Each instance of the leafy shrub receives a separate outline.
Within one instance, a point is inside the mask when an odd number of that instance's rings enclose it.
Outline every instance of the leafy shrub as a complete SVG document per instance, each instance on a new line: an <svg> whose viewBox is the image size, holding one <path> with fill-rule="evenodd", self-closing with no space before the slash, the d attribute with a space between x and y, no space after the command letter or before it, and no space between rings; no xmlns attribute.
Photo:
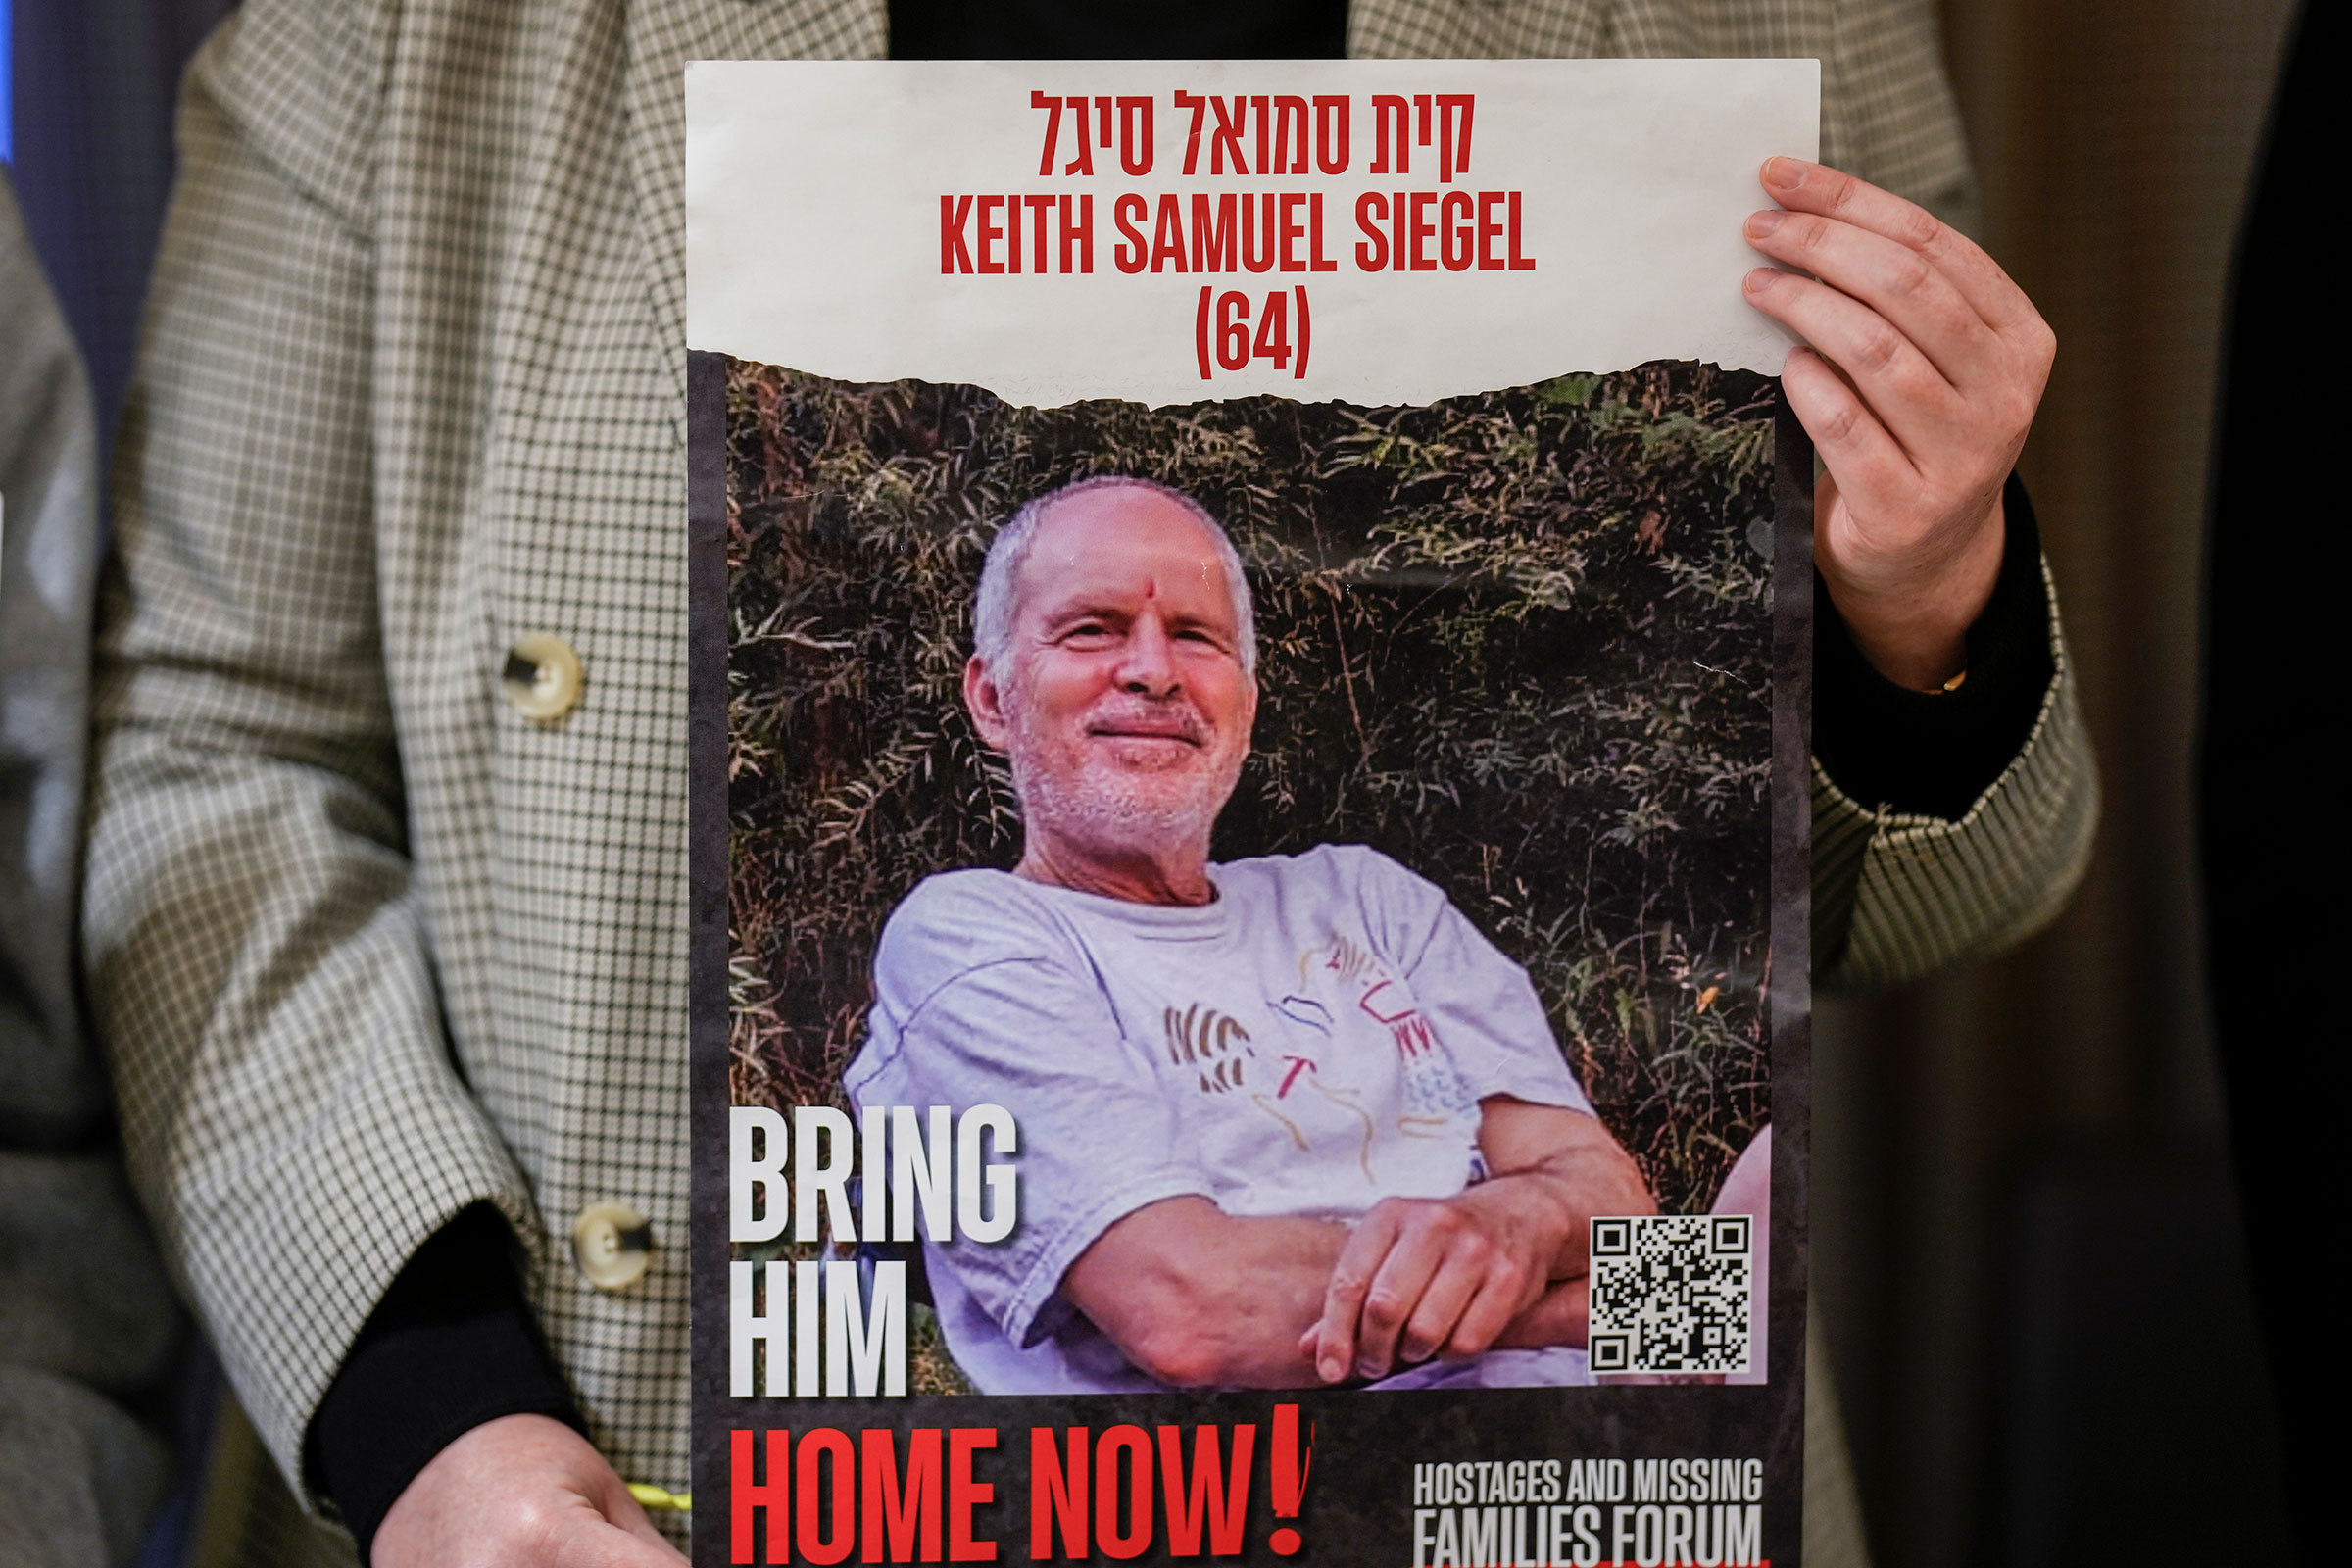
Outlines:
<svg viewBox="0 0 2352 1568"><path fill-rule="evenodd" d="M737 362L728 381L732 1043L739 1102L838 1101L840 1072L861 1043L872 947L890 910L924 875L953 866L1013 864L1021 837L1007 767L979 744L959 703L971 592L994 530L1030 497L1092 473L1137 474L1185 489L1222 519L1250 565L1261 639L1256 749L1216 832L1220 859L1344 841L1370 844L1433 880L1534 978L1573 1067L1668 1209L1700 1207L1769 1108L1764 1008L1769 853L1771 382L1682 363L1398 409L1255 399L1160 409L1107 402L1026 410L971 386L841 384Z"/></svg>

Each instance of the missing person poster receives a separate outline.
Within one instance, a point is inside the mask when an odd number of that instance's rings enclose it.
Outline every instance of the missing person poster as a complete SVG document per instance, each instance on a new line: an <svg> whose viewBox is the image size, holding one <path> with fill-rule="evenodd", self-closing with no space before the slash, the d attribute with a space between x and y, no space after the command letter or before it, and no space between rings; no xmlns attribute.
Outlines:
<svg viewBox="0 0 2352 1568"><path fill-rule="evenodd" d="M688 187L695 901L695 1559L699 1564L1239 1560L1446 1568L1794 1563L1799 1533L1807 993L1806 742L1810 459L1774 379L1787 340L1740 298L1761 162L1816 147L1815 62L727 63L689 71Z"/></svg>

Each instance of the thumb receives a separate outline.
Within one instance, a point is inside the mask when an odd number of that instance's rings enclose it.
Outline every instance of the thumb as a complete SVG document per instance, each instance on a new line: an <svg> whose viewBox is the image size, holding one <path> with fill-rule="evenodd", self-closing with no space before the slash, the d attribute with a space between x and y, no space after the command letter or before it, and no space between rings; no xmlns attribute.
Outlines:
<svg viewBox="0 0 2352 1568"><path fill-rule="evenodd" d="M631 1511L628 1515L619 1517L608 1516L612 1524L633 1538L657 1549L659 1561L671 1564L682 1563L686 1561L653 1524L645 1512L630 1499Z"/></svg>
<svg viewBox="0 0 2352 1568"><path fill-rule="evenodd" d="M576 1553L566 1550L561 1568L681 1568L688 1560L659 1536L647 1540L614 1522L592 1526L593 1543L579 1543L585 1549ZM637 1522L640 1529L651 1530L640 1511Z"/></svg>
<svg viewBox="0 0 2352 1568"><path fill-rule="evenodd" d="M597 1479L596 1494L592 1500L607 1522L635 1541L656 1549L658 1555L644 1558L647 1563L681 1564L686 1561L652 1523L646 1511L616 1473L608 1468ZM633 1553L616 1559L633 1567L640 1558Z"/></svg>

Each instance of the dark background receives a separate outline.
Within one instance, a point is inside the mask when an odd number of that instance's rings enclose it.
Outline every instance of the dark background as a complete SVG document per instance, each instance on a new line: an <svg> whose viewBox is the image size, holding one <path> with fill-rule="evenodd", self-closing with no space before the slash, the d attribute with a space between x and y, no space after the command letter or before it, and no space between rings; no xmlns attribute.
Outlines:
<svg viewBox="0 0 2352 1568"><path fill-rule="evenodd" d="M2191 1550L2214 1562L2261 1561L2279 1531L2275 1432L2246 1301L2206 992L2191 815L2208 469L2228 267L2278 66L2292 0L1942 0L1943 34L1984 185L1980 232L2057 328L2059 365L2023 466L2041 516L2102 764L2107 812L2088 886L2054 930L2010 957L1858 1004L1825 1003L1816 1036L1815 1265L1879 1559L1923 1568L2166 1560ZM181 60L226 0L0 0L13 14L13 133L17 188L112 418L169 169L170 101ZM2327 987L2333 949L2322 931L2281 935L2280 988ZM2329 672L2308 666L2278 677L2326 710ZM2341 1033L2326 1000L2312 1009L2310 1042Z"/></svg>
<svg viewBox="0 0 2352 1568"><path fill-rule="evenodd" d="M1817 1013L1814 1259L1875 1549L1902 1568L2155 1562L2194 1553L2220 1564L2293 1561L2283 1550L2278 1447L2245 1281L2208 985L2192 763L2198 727L2212 460L2230 267L2294 5L2288 0L1942 0L1947 54L1983 185L1980 236L2054 325L2058 362L2020 469L2035 500L2100 763L2105 807L2088 881L2051 930L2009 956ZM2309 1012L2297 954L2341 952L2334 932L2273 904L2276 1005L2292 1020L2252 1047L2280 1077L2340 1105L2320 1063L2341 1029ZM2341 572L2312 551L2319 527L2222 514L2274 533L2248 546L2245 568L2335 588ZM2261 702L2287 724L2304 635L2238 651L2259 673L2216 699L2223 706ZM2259 402L2333 411L2309 362L2242 391ZM2344 1222L2321 1217L2331 1192L2302 1186L2263 1196L2338 1252ZM2282 781L2267 809L2318 876L2329 835L2301 845L2303 796ZM2317 1392L2343 1380L2305 1350L2290 1374ZM2302 1119L2268 1127L2265 1138L2339 1142ZM2332 200L2316 178L2303 199Z"/></svg>

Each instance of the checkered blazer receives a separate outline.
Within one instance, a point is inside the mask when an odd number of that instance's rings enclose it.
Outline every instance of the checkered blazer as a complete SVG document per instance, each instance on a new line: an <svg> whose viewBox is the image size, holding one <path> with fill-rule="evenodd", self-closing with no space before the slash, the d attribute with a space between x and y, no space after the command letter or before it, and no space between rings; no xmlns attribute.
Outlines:
<svg viewBox="0 0 2352 1568"><path fill-rule="evenodd" d="M192 65L179 122L181 175L156 274L118 480L119 560L105 609L85 931L90 979L117 1073L136 1180L266 1447L291 1478L307 1423L370 1307L416 1247L469 1201L495 1201L531 1252L528 1289L599 1442L624 1476L683 1488L687 1473L683 64L696 58L881 57L887 44L881 0L248 0ZM1371 55L1802 55L1825 61L1827 159L1956 213L1970 178L1926 0L1358 0L1350 48ZM2009 771L1960 823L1893 818L1816 781L1825 930L1854 919L1841 972L1878 981L2009 942L2052 909L2084 855L2094 796L2064 660L2040 726ZM583 1204L623 1200L650 1216L660 1249L645 1279L609 1295L573 1270L564 1239ZM532 723L500 694L510 647L532 631L567 639L585 665L584 697L561 724Z"/></svg>

